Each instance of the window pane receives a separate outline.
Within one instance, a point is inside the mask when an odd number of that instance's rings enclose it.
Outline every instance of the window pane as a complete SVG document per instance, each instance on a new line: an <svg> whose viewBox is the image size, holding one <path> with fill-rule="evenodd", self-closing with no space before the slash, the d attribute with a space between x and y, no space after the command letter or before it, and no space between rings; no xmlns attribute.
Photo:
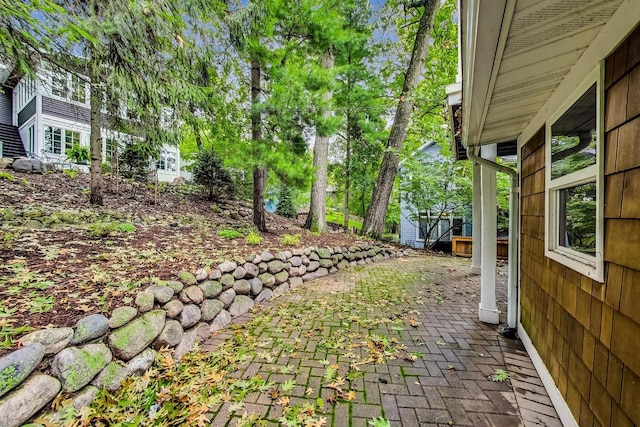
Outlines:
<svg viewBox="0 0 640 427"><path fill-rule="evenodd" d="M563 246L579 252L595 256L596 217L596 186L595 182L591 182L557 191L559 194L559 233L558 240L559 246Z"/></svg>
<svg viewBox="0 0 640 427"><path fill-rule="evenodd" d="M52 93L53 95L65 98L67 97L68 90L67 87L67 75L60 72L54 72L52 76Z"/></svg>
<svg viewBox="0 0 640 427"><path fill-rule="evenodd" d="M595 84L586 91L584 95L565 112L551 127L551 179L555 179L596 164L596 146L597 142L596 121L596 86Z"/></svg>
<svg viewBox="0 0 640 427"><path fill-rule="evenodd" d="M429 226L427 218L421 216L419 220L419 239L423 241L428 230Z"/></svg>
<svg viewBox="0 0 640 427"><path fill-rule="evenodd" d="M71 79L72 83L72 92L71 96L72 100L77 101L82 103L86 103L86 97L85 84L84 80L80 79L78 76L72 75Z"/></svg>

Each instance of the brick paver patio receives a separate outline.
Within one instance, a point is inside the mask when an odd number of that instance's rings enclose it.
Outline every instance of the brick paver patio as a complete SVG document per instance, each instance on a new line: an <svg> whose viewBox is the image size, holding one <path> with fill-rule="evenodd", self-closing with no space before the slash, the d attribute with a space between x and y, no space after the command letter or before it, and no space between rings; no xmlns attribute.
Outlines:
<svg viewBox="0 0 640 427"><path fill-rule="evenodd" d="M495 327L478 322L479 276L469 275L469 260L443 257L412 256L354 268L309 283L271 302L256 313L235 320L233 324L254 322L249 331L256 350L231 376L247 379L259 376L280 385L288 382L291 391L280 396L274 391L255 392L245 397L241 412L231 409L232 402L223 403L212 416L211 426L238 425L241 415L254 415L267 425L278 425L278 419L292 413L293 406L303 411L321 398L322 404L314 410L330 426L367 426L375 418L384 417L394 426L469 425L478 426L561 425L540 380L520 342L500 337ZM231 326L203 344L204 350L212 350L226 339L238 339ZM504 313L506 297L506 275L499 274L499 299ZM506 370L511 378L504 382L490 380L497 369Z"/></svg>

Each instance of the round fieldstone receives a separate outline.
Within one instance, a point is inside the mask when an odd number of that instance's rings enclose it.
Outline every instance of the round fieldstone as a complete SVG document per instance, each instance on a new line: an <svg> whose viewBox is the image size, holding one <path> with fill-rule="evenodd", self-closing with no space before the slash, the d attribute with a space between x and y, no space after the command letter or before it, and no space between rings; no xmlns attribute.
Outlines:
<svg viewBox="0 0 640 427"><path fill-rule="evenodd" d="M262 262L258 264L259 273L263 273L267 271L268 267L267 263L263 262Z"/></svg>
<svg viewBox="0 0 640 427"><path fill-rule="evenodd" d="M246 280L242 279L236 281L233 286L233 290L235 291L237 295L248 295L251 291L251 286L249 282Z"/></svg>
<svg viewBox="0 0 640 427"><path fill-rule="evenodd" d="M205 281L199 285L199 286L203 293L204 298L211 298L215 297L222 292L222 286L220 282L214 281Z"/></svg>
<svg viewBox="0 0 640 427"><path fill-rule="evenodd" d="M309 265L307 267L307 272L313 272L317 270L320 266L320 263L317 261L310 261Z"/></svg>
<svg viewBox="0 0 640 427"><path fill-rule="evenodd" d="M291 289L294 289L302 285L303 283L303 281L301 277L290 277L289 280L289 284Z"/></svg>
<svg viewBox="0 0 640 427"><path fill-rule="evenodd" d="M206 269L202 268L201 268L196 271L195 276L197 282L201 282L207 279L209 275L209 274Z"/></svg>
<svg viewBox="0 0 640 427"><path fill-rule="evenodd" d="M257 303L261 303L261 302L269 300L273 295L273 291L271 289L265 288L256 296L255 301Z"/></svg>
<svg viewBox="0 0 640 427"><path fill-rule="evenodd" d="M301 264L302 266L302 258L299 256L294 256L289 259L289 263L290 263L292 267L299 267Z"/></svg>
<svg viewBox="0 0 640 427"><path fill-rule="evenodd" d="M262 261L263 262L267 263L271 261L275 258L274 255L269 252L265 251L263 252L262 252L260 256Z"/></svg>
<svg viewBox="0 0 640 427"><path fill-rule="evenodd" d="M111 329L115 329L127 323L133 319L138 314L138 310L136 308L128 306L123 306L117 308L113 311L109 320L109 326Z"/></svg>
<svg viewBox="0 0 640 427"><path fill-rule="evenodd" d="M177 317L182 311L184 307L183 303L180 301L176 299L169 301L168 303L163 306L163 308L166 312L167 317L172 318L172 319Z"/></svg>
<svg viewBox="0 0 640 427"><path fill-rule="evenodd" d="M285 265L282 261L278 260L273 260L268 263L268 269L269 273L274 274L281 272L285 267Z"/></svg>
<svg viewBox="0 0 640 427"><path fill-rule="evenodd" d="M238 266L233 272L232 274L235 279L242 279L246 276L247 272L245 268L241 266Z"/></svg>
<svg viewBox="0 0 640 427"><path fill-rule="evenodd" d="M212 269L208 276L209 280L218 280L221 278L222 274L222 272L216 268L215 268L213 269Z"/></svg>
<svg viewBox="0 0 640 427"><path fill-rule="evenodd" d="M0 401L0 425L4 427L17 427L21 426L48 404L59 392L61 388L61 382L52 376L38 374L32 376L20 387Z"/></svg>
<svg viewBox="0 0 640 427"><path fill-rule="evenodd" d="M262 290L263 289L263 285L259 278L254 278L249 280L249 283L251 287L251 294L255 296L259 294Z"/></svg>
<svg viewBox="0 0 640 427"><path fill-rule="evenodd" d="M182 312L178 318L178 320L183 328L188 328L196 324L200 321L201 317L201 313L200 309L197 305L193 304L189 304L184 306L184 308Z"/></svg>
<svg viewBox="0 0 640 427"><path fill-rule="evenodd" d="M171 300L174 295L174 291L171 287L167 286L153 285L146 289L146 291L154 295L155 300L160 304L164 304Z"/></svg>
<svg viewBox="0 0 640 427"><path fill-rule="evenodd" d="M309 265L310 261L308 257L305 255L304 254L301 258L302 260L302 264L306 266Z"/></svg>
<svg viewBox="0 0 640 427"><path fill-rule="evenodd" d="M319 268L315 273L317 278L318 277L323 277L328 275L329 273L329 271L325 268Z"/></svg>
<svg viewBox="0 0 640 427"><path fill-rule="evenodd" d="M245 271L245 278L254 278L259 274L259 270L258 266L252 263L244 263L243 267Z"/></svg>
<svg viewBox="0 0 640 427"><path fill-rule="evenodd" d="M21 348L0 358L0 396L2 396L18 385L29 376L43 359L45 352L45 346L38 342L37 342Z"/></svg>
<svg viewBox="0 0 640 427"><path fill-rule="evenodd" d="M136 375L140 375L147 371L153 364L155 360L157 353L156 351L150 348L146 348L143 352L136 356L132 359L125 365L125 369L127 376Z"/></svg>
<svg viewBox="0 0 640 427"><path fill-rule="evenodd" d="M233 302L229 308L229 312L232 317L237 317L246 313L252 309L254 305L253 299L245 295L239 295L235 297Z"/></svg>
<svg viewBox="0 0 640 427"><path fill-rule="evenodd" d="M282 295L290 289L290 288L288 283L282 283L273 290L273 297L278 297Z"/></svg>
<svg viewBox="0 0 640 427"><path fill-rule="evenodd" d="M60 381L64 390L68 392L74 392L79 390L86 385L106 366L112 361L112 354L108 347L102 343L88 344L80 348L76 347L70 347L66 348L57 354L53 360L51 366L52 372Z"/></svg>
<svg viewBox="0 0 640 427"><path fill-rule="evenodd" d="M215 318L222 310L224 308L224 304L222 301L215 299L208 299L202 302L200 309L201 309L202 321L208 322Z"/></svg>
<svg viewBox="0 0 640 427"><path fill-rule="evenodd" d="M331 268L333 265L333 261L330 259L324 259L324 258L319 261L320 267L329 268Z"/></svg>
<svg viewBox="0 0 640 427"><path fill-rule="evenodd" d="M218 269L223 273L230 273L234 271L238 265L234 262L230 261L225 261L218 266Z"/></svg>
<svg viewBox="0 0 640 427"><path fill-rule="evenodd" d="M210 326L208 323L202 322L193 328L196 332L196 341L198 342L202 342L209 338L211 334Z"/></svg>
<svg viewBox="0 0 640 427"><path fill-rule="evenodd" d="M89 385L85 387L73 398L72 405L77 412L84 408L90 406L100 390L96 386Z"/></svg>
<svg viewBox="0 0 640 427"><path fill-rule="evenodd" d="M182 282L176 281L170 281L166 282L166 285L174 291L174 293L178 293L184 288L184 284Z"/></svg>
<svg viewBox="0 0 640 427"><path fill-rule="evenodd" d="M222 310L214 319L211 324L210 329L211 332L214 332L220 329L221 329L227 325L231 322L231 316L229 312L225 310Z"/></svg>
<svg viewBox="0 0 640 427"><path fill-rule="evenodd" d="M116 357L125 360L129 360L138 354L151 344L161 332L165 326L166 312L163 310L153 310L140 316L124 326L116 330L112 331L108 338L109 345Z"/></svg>
<svg viewBox="0 0 640 427"><path fill-rule="evenodd" d="M103 336L109 329L109 321L103 314L92 314L77 321L75 328L75 332L70 342L73 345L89 341Z"/></svg>
<svg viewBox="0 0 640 427"><path fill-rule="evenodd" d="M204 295L202 289L196 285L192 285L187 287L181 291L180 296L181 301L185 303L193 302L193 303L197 304L201 303L204 299Z"/></svg>
<svg viewBox="0 0 640 427"><path fill-rule="evenodd" d="M180 272L179 273L179 279L183 284L188 286L190 285L194 285L198 282L197 281L195 277L192 273L186 271L182 271Z"/></svg>
<svg viewBox="0 0 640 427"><path fill-rule="evenodd" d="M136 296L135 303L141 313L148 312L153 308L155 297L153 293L145 291L141 292L138 292Z"/></svg>
<svg viewBox="0 0 640 427"><path fill-rule="evenodd" d="M285 262L290 258L292 257L292 253L290 251L286 250L284 251L282 251L278 252L277 257L280 260L284 262Z"/></svg>
<svg viewBox="0 0 640 427"><path fill-rule="evenodd" d="M221 276L220 282L224 288L222 289L227 289L232 286L235 281L235 279L232 274L225 274Z"/></svg>
<svg viewBox="0 0 640 427"><path fill-rule="evenodd" d="M311 261L319 261L320 257L319 256L316 252L312 252L308 255L308 259Z"/></svg>
<svg viewBox="0 0 640 427"><path fill-rule="evenodd" d="M192 350L197 340L197 331L195 328L191 328L191 329L184 332L181 342L175 347L173 355L174 359L179 360L186 354Z"/></svg>
<svg viewBox="0 0 640 427"><path fill-rule="evenodd" d="M258 279L262 282L263 286L269 288L273 288L275 285L275 278L272 274L268 273L263 273L258 276Z"/></svg>
<svg viewBox="0 0 640 427"><path fill-rule="evenodd" d="M274 275L275 281L276 284L280 284L286 282L289 277L289 275L287 271L282 271Z"/></svg>
<svg viewBox="0 0 640 427"><path fill-rule="evenodd" d="M35 331L21 338L20 342L23 348L35 343L41 343L44 347L44 354L56 354L69 344L74 332L72 328L67 327L63 328L46 329Z"/></svg>
<svg viewBox="0 0 640 427"><path fill-rule="evenodd" d="M114 362L110 362L91 382L92 385L100 389L106 389L107 391L114 392L119 388L121 383L126 377L126 373L124 367L118 363Z"/></svg>
<svg viewBox="0 0 640 427"><path fill-rule="evenodd" d="M182 339L184 329L178 321L170 319L166 321L164 328L160 334L153 343L153 348L158 349L165 347L174 347L179 344Z"/></svg>
<svg viewBox="0 0 640 427"><path fill-rule="evenodd" d="M236 292L232 289L228 289L220 294L217 298L224 303L224 307L226 308L230 306L236 296Z"/></svg>
<svg viewBox="0 0 640 427"><path fill-rule="evenodd" d="M245 261L248 263L254 263L256 264L262 261L261 260L261 259L258 260L256 259L261 258L256 254L250 254L245 257Z"/></svg>

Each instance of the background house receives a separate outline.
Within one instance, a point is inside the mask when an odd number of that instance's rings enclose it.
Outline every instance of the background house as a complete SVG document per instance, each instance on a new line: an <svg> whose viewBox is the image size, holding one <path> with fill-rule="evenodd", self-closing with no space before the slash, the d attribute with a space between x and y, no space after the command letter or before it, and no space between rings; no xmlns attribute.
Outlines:
<svg viewBox="0 0 640 427"><path fill-rule="evenodd" d="M31 155L55 162L64 162L68 152L75 143L88 148L90 141L90 85L83 79L77 75L44 65L39 67L34 76L19 76L5 80L2 87L3 92L0 96L0 139L4 142L2 156L7 157L17 157ZM159 158L152 162L156 167L159 181L172 181L181 175L182 162L177 147L165 145L161 149ZM133 136L114 131L107 126L101 129L103 162L110 163L116 146L122 147L133 140ZM124 104L119 112L122 118L130 119ZM109 123L109 117L105 109L103 123Z"/></svg>
<svg viewBox="0 0 640 427"><path fill-rule="evenodd" d="M508 319L527 349L564 425L599 426L640 426L640 192L640 15L640 8L635 0L584 1L460 0L461 28L462 89L450 91L450 106L457 140L482 172L480 181L474 183L474 197L479 197L481 209L474 213L474 222L483 221L477 244L482 248L480 319L491 323L495 318L495 254L485 242L495 220L495 170L507 173L512 177L512 190ZM496 144L516 143L518 151L518 172L495 165Z"/></svg>
<svg viewBox="0 0 640 427"><path fill-rule="evenodd" d="M425 236L428 243L440 240L439 249L450 250L453 236L470 236L472 232L471 217L471 207L469 203L462 210L456 206L455 211L445 204L434 204L433 209L423 210L411 203L407 190L407 181L413 178L411 171L407 170L404 160L401 164L401 178L403 182L401 186L400 217L400 225L399 240L401 244L419 248L425 247ZM437 163L446 160L440 153L440 147L433 141L429 141L412 153L411 157L425 165L431 165L435 167ZM433 224L431 232L427 237L429 224Z"/></svg>

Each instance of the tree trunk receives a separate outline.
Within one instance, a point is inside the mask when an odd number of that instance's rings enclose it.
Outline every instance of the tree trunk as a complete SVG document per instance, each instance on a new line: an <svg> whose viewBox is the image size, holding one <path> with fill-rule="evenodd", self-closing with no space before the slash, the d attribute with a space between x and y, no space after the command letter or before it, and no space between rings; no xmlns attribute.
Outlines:
<svg viewBox="0 0 640 427"><path fill-rule="evenodd" d="M349 231L349 213L350 191L350 167L351 145L351 138L350 129L351 115L350 112L347 116L347 129L346 146L345 169L345 189L344 212L344 226L345 230Z"/></svg>
<svg viewBox="0 0 640 427"><path fill-rule="evenodd" d="M428 50L428 39L430 35L439 1L435 0L426 0L424 4L424 9L416 35L410 63L406 73L402 90L399 100L387 146L369 206L364 220L362 234L380 237L384 229L385 219L387 210L399 164L399 153L406 138L410 116L414 105L411 97L420 80Z"/></svg>
<svg viewBox="0 0 640 427"><path fill-rule="evenodd" d="M90 179L90 204L99 205L103 205L102 152L101 125L101 105L102 101L101 86L99 80L99 73L93 70L91 77L90 94L90 146L91 156Z"/></svg>
<svg viewBox="0 0 640 427"><path fill-rule="evenodd" d="M256 166L253 171L253 221L258 230L262 232L267 232L266 221L266 216L264 198L268 173L267 166ZM257 108L259 101L261 86L261 65L259 61L255 59L251 61L251 105L252 109L251 116L251 122L252 140L254 144L258 144L262 138L261 115Z"/></svg>
<svg viewBox="0 0 640 427"><path fill-rule="evenodd" d="M316 129L313 164L315 171L315 178L312 184L310 207L304 228L314 231L322 232L326 232L326 199L327 177L327 168L329 147L330 135L321 135ZM334 57L330 48L322 54L321 61L322 67L326 70L332 69L334 65ZM327 90L323 96L328 106L332 98L332 94L331 90ZM325 109L322 113L322 118L325 120L330 117L332 113L330 109Z"/></svg>

